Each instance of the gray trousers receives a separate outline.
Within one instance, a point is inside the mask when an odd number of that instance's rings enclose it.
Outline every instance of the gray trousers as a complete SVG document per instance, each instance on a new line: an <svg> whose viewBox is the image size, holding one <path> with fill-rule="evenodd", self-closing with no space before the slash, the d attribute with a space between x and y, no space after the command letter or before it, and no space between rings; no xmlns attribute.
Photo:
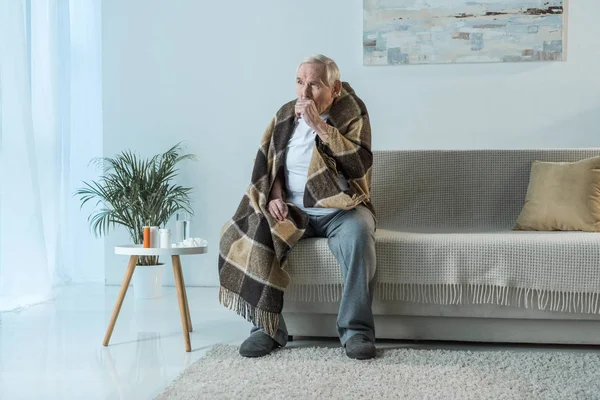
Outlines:
<svg viewBox="0 0 600 400"><path fill-rule="evenodd" d="M375 337L372 304L376 263L375 244L374 234L375 230L375 224L374 217L368 209L362 205L352 210L340 210L324 216L310 216L309 225L302 238L321 237L327 238L329 247L341 267L341 273L344 283L337 321L338 334L342 345L351 337L357 334L362 334L374 341ZM286 346L288 339L288 331L283 317L281 317L279 327L274 339L282 346ZM251 333L257 332L260 328L253 326Z"/></svg>

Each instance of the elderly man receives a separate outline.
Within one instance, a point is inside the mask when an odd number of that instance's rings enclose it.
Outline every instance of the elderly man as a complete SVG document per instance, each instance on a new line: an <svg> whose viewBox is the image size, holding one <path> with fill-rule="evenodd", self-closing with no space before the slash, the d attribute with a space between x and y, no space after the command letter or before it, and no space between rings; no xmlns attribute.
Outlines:
<svg viewBox="0 0 600 400"><path fill-rule="evenodd" d="M348 84L341 82L339 69L333 60L319 54L305 60L297 68L296 81L297 99L282 106L265 132L254 166L252 181L234 216L222 229L219 260L220 300L225 306L236 311L254 324L249 337L240 347L240 355L248 357L259 357L287 344L288 334L281 312L283 305L283 293L290 280L284 269L288 252L299 239L314 237L327 237L329 247L339 263L344 284L337 322L339 337L348 357L367 360L375 356L375 335L372 311L373 281L376 266L374 235L376 221L370 199L372 155L369 117L365 106Z"/></svg>

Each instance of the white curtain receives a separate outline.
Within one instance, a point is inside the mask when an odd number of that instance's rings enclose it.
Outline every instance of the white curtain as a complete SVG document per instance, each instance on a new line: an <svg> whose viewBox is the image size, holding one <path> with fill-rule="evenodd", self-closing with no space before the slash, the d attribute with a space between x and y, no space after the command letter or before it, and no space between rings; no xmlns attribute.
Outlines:
<svg viewBox="0 0 600 400"><path fill-rule="evenodd" d="M98 172L88 164L91 159L102 155L101 72L101 4L95 0L0 0L0 311L13 310L48 300L57 286L70 283L104 281L103 242L90 234L86 219L88 210L80 210L78 201L72 194L83 180L93 179Z"/></svg>

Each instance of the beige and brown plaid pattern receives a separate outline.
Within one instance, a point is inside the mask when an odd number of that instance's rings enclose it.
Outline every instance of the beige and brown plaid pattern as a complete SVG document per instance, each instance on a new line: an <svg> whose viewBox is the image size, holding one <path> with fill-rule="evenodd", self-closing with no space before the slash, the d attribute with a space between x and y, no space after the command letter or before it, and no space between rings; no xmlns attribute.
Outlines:
<svg viewBox="0 0 600 400"><path fill-rule="evenodd" d="M290 250L302 236L308 224L308 216L298 208L289 203L289 216L283 221L278 221L269 214L267 205L274 178L285 167L285 155L288 142L293 134L296 123L295 100L286 104L278 111L265 132L255 162L250 185L241 201L235 214L222 228L220 242L219 265L220 290L219 299L222 304L273 335L277 329L283 304L283 294L290 281L290 277L284 269L286 258ZM309 168L304 200L304 207L327 207L343 209L351 209L362 203L374 212L370 199L371 170L373 160L369 119L366 107L347 83L343 83L343 90L330 109L327 121L329 138L326 144L317 136ZM336 179L339 171L348 179L349 189L343 192Z"/></svg>

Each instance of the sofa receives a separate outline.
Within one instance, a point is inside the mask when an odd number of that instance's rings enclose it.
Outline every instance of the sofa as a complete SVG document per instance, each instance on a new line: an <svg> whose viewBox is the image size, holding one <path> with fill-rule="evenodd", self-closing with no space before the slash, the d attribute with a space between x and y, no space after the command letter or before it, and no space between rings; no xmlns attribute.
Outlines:
<svg viewBox="0 0 600 400"><path fill-rule="evenodd" d="M600 155L600 149L560 149L520 150L431 150L375 151L372 173L372 199L377 215L376 245L377 267L373 308L377 339L394 339L573 344L600 344L600 233L573 231L517 231L513 229L524 203L533 160L571 162ZM336 320L342 284L338 263L330 251L325 237L300 240L289 255L287 269L292 281L286 292L283 312L290 336L337 337Z"/></svg>

